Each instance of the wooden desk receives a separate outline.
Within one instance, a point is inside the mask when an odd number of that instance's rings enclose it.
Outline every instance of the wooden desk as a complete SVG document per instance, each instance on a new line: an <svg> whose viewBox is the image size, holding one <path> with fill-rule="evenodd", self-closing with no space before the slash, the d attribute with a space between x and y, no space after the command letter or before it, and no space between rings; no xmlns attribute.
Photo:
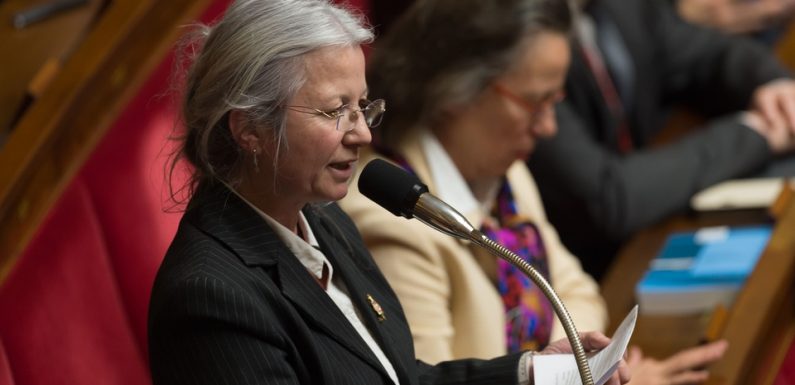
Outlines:
<svg viewBox="0 0 795 385"><path fill-rule="evenodd" d="M44 4L50 0L7 0L0 2L0 50L5 56L0 77L0 132L10 130L14 116L23 102L31 82L44 63L51 59L59 61L65 59L77 45L89 27L92 20L100 8L101 0L91 0L86 5L60 13L50 18L21 29L16 29L11 22L14 14L34 6Z"/></svg>
<svg viewBox="0 0 795 385"><path fill-rule="evenodd" d="M163 61L179 35L186 30L180 27L188 24L207 8L211 0L113 0L63 63L57 75L15 125L0 149L0 254L0 283L4 279L33 236L42 220L125 105L135 94L155 66ZM10 8L21 9L22 0L6 0L1 6L2 15L10 16ZM18 34L33 33L35 28L47 29L50 24L59 21L54 18L32 26ZM0 42L12 40L13 36L0 36ZM92 0L91 6L99 6L100 0ZM6 56L14 56L16 52L5 52ZM0 134L2 130L2 113L0 113Z"/></svg>
<svg viewBox="0 0 795 385"><path fill-rule="evenodd" d="M781 362L795 335L795 241L795 199L790 199L782 208L772 237L754 272L733 304L716 336L729 340L730 347L723 359L712 367L709 384L771 384ZM749 210L690 215L676 218L644 231L627 244L602 282L602 293L607 299L612 331L635 303L634 288L642 276L650 260L657 254L669 233L719 225L738 225L770 222L769 215L761 210ZM631 343L640 346L650 356L664 358L683 348L697 345L704 336L711 313L686 316L640 316Z"/></svg>

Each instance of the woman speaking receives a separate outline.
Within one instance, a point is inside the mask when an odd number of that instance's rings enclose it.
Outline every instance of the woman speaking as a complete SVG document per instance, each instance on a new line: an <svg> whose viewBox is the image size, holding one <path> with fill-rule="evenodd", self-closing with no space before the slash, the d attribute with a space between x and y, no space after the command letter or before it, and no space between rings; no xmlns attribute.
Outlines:
<svg viewBox="0 0 795 385"><path fill-rule="evenodd" d="M400 303L371 258L352 222L333 202L345 196L359 159L359 149L371 141L369 126L375 126L386 108L384 100L369 100L362 45L373 38L361 20L345 9L320 0L236 0L216 26L202 29L197 42L186 46L199 48L185 81L182 111L185 128L180 155L192 165L191 196L176 235L158 272L150 303L149 330L151 371L155 384L512 384L532 382L532 353L522 352L489 360L463 360L432 366L416 361L410 331ZM584 347L596 350L609 342L601 334L584 334ZM567 351L568 343L564 339L545 351Z"/></svg>

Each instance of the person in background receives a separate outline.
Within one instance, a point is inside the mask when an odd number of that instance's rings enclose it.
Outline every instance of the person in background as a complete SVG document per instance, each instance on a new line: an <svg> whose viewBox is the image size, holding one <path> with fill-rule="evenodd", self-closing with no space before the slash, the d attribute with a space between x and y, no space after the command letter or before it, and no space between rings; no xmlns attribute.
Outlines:
<svg viewBox="0 0 795 385"><path fill-rule="evenodd" d="M459 360L435 366L416 361L409 328L399 301L373 261L351 220L333 202L345 196L359 158L359 149L372 140L368 126L376 125L385 109L384 100L369 100L362 46L373 38L361 20L345 9L320 0L239 0L232 4L221 21L212 28L203 28L200 41L186 47L200 49L186 78L182 111L185 128L180 155L192 166L191 196L177 233L158 272L151 297L149 313L149 353L153 384L532 384L533 352L524 351L487 360ZM583 333L583 344L588 351L605 347L610 339L598 333ZM538 354L571 352L568 341L560 339ZM611 378L611 384L625 383L629 375L623 367Z"/></svg>
<svg viewBox="0 0 795 385"><path fill-rule="evenodd" d="M375 132L376 144L361 156L364 162L376 158L388 159L419 177L433 194L452 205L484 233L520 255L550 281L581 331L605 328L605 306L594 281L583 272L577 260L560 244L557 234L546 219L537 190L524 162L533 153L538 139L554 135L557 128L552 106L559 102L570 58L569 32L573 17L565 1L556 0L510 0L495 2L476 0L421 0L415 3L374 47L367 68L371 91L390 100L390 113ZM525 349L539 349L563 333L548 301L524 274L472 244L443 234L419 222L395 217L353 189L340 205L353 218L369 250L404 305L419 359L435 362L466 357L490 358ZM719 358L727 347L724 341L683 352L667 360L644 359L637 349L630 358L638 372L632 376L638 385L704 379L707 373L701 367Z"/></svg>
<svg viewBox="0 0 795 385"><path fill-rule="evenodd" d="M778 155L791 153L795 145L795 83L766 48L746 39L732 38L719 32L683 22L667 0L630 1L616 0L585 0L576 27L576 40L572 50L572 64L566 79L565 99L556 110L559 128L557 136L541 141L528 163L536 179L549 219L561 235L563 243L581 260L586 271L599 280L608 269L621 244L638 231L686 208L693 194L720 181L750 175L766 166ZM702 127L690 127L682 137L660 146L652 146L652 142L664 125L668 108L675 103L687 106L710 118Z"/></svg>

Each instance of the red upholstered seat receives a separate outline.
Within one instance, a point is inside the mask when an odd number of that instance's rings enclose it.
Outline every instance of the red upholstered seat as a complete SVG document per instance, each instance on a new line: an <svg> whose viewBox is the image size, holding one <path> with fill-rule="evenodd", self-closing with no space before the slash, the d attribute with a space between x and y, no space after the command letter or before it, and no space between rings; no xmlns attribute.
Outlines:
<svg viewBox="0 0 795 385"><path fill-rule="evenodd" d="M175 114L169 96L157 96L164 92L163 86L169 83L170 60L166 60L153 74L151 78L119 118L113 128L86 164L78 178L84 181L90 196L96 218L107 253L111 256L110 265L135 338L142 348L146 348L146 319L149 296L154 277L164 254L176 230L180 214L163 212L169 205L164 176L168 156L173 147L169 137L173 131Z"/></svg>
<svg viewBox="0 0 795 385"><path fill-rule="evenodd" d="M58 385L62 384L145 385L150 383L147 359L146 321L149 296L156 271L176 229L180 214L163 212L168 205L164 181L165 160L171 150L167 138L172 134L175 114L170 96L166 94L173 57L168 57L158 66L122 113L50 212L33 239L0 288L0 385ZM201 19L206 21L216 19L231 0L215 0ZM367 10L368 0L351 1L352 6Z"/></svg>
<svg viewBox="0 0 795 385"><path fill-rule="evenodd" d="M0 330L14 380L19 384L146 384L148 379L144 353L139 342L135 339L116 279L113 267L90 194L84 183L76 179L67 190L50 214L46 222L6 281L0 294Z"/></svg>
<svg viewBox="0 0 795 385"><path fill-rule="evenodd" d="M774 385L795 385L795 342L789 347L789 351L782 364L780 368L777 376L774 382Z"/></svg>
<svg viewBox="0 0 795 385"><path fill-rule="evenodd" d="M11 370L2 340L0 338L0 385L14 385L14 381L11 375Z"/></svg>

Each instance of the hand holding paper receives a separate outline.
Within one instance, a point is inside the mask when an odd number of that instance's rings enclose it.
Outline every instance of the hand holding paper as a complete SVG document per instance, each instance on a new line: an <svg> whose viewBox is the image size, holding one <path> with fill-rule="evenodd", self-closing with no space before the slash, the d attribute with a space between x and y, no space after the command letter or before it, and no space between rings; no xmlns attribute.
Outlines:
<svg viewBox="0 0 795 385"><path fill-rule="evenodd" d="M604 385L619 366L634 328L637 317L638 309L636 305L623 321L616 331L609 345L588 359L589 364L596 385ZM534 378L536 384L567 385L581 385L582 382L579 375L573 354L542 354L534 357Z"/></svg>

